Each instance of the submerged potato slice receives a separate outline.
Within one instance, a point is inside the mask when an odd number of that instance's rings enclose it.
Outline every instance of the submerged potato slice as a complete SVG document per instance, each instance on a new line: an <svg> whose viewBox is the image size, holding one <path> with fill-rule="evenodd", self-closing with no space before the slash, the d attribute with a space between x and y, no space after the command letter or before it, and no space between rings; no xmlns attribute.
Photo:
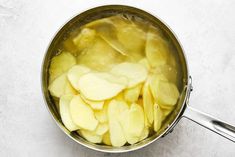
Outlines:
<svg viewBox="0 0 235 157"><path fill-rule="evenodd" d="M96 128L98 124L98 122L95 118L93 111L82 99L79 95L73 97L70 103L70 111L73 122L77 125L83 129L90 130L90 131L94 131Z"/></svg>
<svg viewBox="0 0 235 157"><path fill-rule="evenodd" d="M143 88L143 106L145 114L147 118L149 124L152 124L153 122L153 110L154 100L152 95L150 91L149 82L148 80L147 80L144 85Z"/></svg>
<svg viewBox="0 0 235 157"><path fill-rule="evenodd" d="M48 88L52 96L59 97L60 97L65 94L71 94L73 95L77 93L70 84L67 78L67 74L65 73L63 74L58 77L50 84Z"/></svg>
<svg viewBox="0 0 235 157"><path fill-rule="evenodd" d="M149 62L149 63L152 67L156 67L160 65L163 65L167 63L168 53L169 55L169 49L167 44L164 40L158 33L155 29L151 28L150 28L147 34L146 49L145 47L146 56Z"/></svg>
<svg viewBox="0 0 235 157"><path fill-rule="evenodd" d="M158 91L159 81L164 80L162 81L167 81L167 78L162 74L154 74L150 76L149 83L151 91L152 94L155 100L157 100Z"/></svg>
<svg viewBox="0 0 235 157"><path fill-rule="evenodd" d="M158 75L164 75L167 79L168 80L171 82L176 84L177 82L177 70L173 67L169 65L165 64L166 65L159 66L154 69L153 72Z"/></svg>
<svg viewBox="0 0 235 157"><path fill-rule="evenodd" d="M91 71L90 70L90 69L84 66L80 65L76 65L74 66L69 70L67 75L68 79L73 87L74 88L79 91L78 82L81 76Z"/></svg>
<svg viewBox="0 0 235 157"><path fill-rule="evenodd" d="M106 133L107 132L109 128L107 123L99 123L95 131L96 134L98 135L102 135Z"/></svg>
<svg viewBox="0 0 235 157"><path fill-rule="evenodd" d="M102 135L98 135L91 131L85 130L79 130L78 133L84 137L84 138L90 142L95 143L101 143L102 141Z"/></svg>
<svg viewBox="0 0 235 157"><path fill-rule="evenodd" d="M141 141L148 137L149 133L149 128L148 127L144 127L144 128L140 137L139 136L139 141Z"/></svg>
<svg viewBox="0 0 235 157"><path fill-rule="evenodd" d="M140 94L141 88L142 88L142 84L140 84L134 87L130 88L129 88L125 90L124 91L124 99L127 101L132 103L137 101Z"/></svg>
<svg viewBox="0 0 235 157"><path fill-rule="evenodd" d="M119 121L119 117L121 113L126 112L124 111L128 110L128 105L123 101L112 100L109 104L108 107L108 113L109 125L110 139L112 146L114 146L118 147L122 146L126 143L126 139L121 125Z"/></svg>
<svg viewBox="0 0 235 157"><path fill-rule="evenodd" d="M135 63L124 62L124 63L119 64L115 66L111 69L111 73L118 75L127 77L129 81L128 85L128 89L129 88L136 86L136 85L145 81L147 77L147 71L145 67L139 64Z"/></svg>
<svg viewBox="0 0 235 157"><path fill-rule="evenodd" d="M92 29L91 29L86 28L82 29L80 33L73 39L73 43L77 46L78 50L81 51L91 46L94 42L95 37L96 35L96 31Z"/></svg>
<svg viewBox="0 0 235 157"><path fill-rule="evenodd" d="M73 95L65 95L61 97L59 102L60 114L62 121L66 128L70 131L74 131L79 129L79 128L72 120L69 107L70 102L73 97Z"/></svg>
<svg viewBox="0 0 235 157"><path fill-rule="evenodd" d="M76 64L76 60L74 56L68 52L63 52L58 55L52 58L49 69L49 82L51 82L56 78L67 71L68 70L74 65Z"/></svg>
<svg viewBox="0 0 235 157"><path fill-rule="evenodd" d="M151 67L147 59L145 58L141 59L138 63L140 63L142 65L149 71L151 70Z"/></svg>
<svg viewBox="0 0 235 157"><path fill-rule="evenodd" d="M162 111L159 106L159 105L155 103L154 106L154 131L157 132L158 132L158 131L161 127L163 115Z"/></svg>
<svg viewBox="0 0 235 157"><path fill-rule="evenodd" d="M85 98L96 101L100 101L104 100L109 99L115 96L123 90L126 86L122 84L114 83L109 81L104 78L100 77L100 73L90 73L83 75L80 79L78 84L79 86L79 88L83 96L85 96ZM106 73L108 74L106 75L112 75L110 74Z"/></svg>
<svg viewBox="0 0 235 157"><path fill-rule="evenodd" d="M108 132L106 132L103 136L102 142L107 145L112 145L111 142L110 137L110 133Z"/></svg>

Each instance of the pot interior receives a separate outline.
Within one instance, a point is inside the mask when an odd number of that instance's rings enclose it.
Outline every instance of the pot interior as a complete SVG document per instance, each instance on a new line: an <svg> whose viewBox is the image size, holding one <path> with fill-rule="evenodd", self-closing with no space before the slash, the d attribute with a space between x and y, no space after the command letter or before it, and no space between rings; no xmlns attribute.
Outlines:
<svg viewBox="0 0 235 157"><path fill-rule="evenodd" d="M43 62L42 71L42 87L45 100L48 108L54 119L62 130L70 137L77 142L89 148L100 151L107 152L124 152L138 149L147 145L151 143L157 139L162 136L172 128L177 121L184 107L187 94L188 74L186 59L183 51L181 46L175 36L169 28L156 17L142 10L135 8L127 6L113 5L103 6L91 9L80 14L76 16L64 25L58 32L51 42L47 51ZM65 128L62 122L55 103L48 90L49 79L48 74L49 76L48 68L49 70L50 61L60 50L59 48L64 39L66 39L72 32L80 27L85 24L98 19L112 16L118 14L126 14L137 17L161 29L161 30L166 38L171 44L171 48L177 64L179 82L178 83L178 88L181 94L180 98L177 104L175 109L165 120L158 134L154 134L142 141L132 145L127 145L119 148L115 148L111 146L106 146L92 143L88 142L81 137L76 133L70 132Z"/></svg>

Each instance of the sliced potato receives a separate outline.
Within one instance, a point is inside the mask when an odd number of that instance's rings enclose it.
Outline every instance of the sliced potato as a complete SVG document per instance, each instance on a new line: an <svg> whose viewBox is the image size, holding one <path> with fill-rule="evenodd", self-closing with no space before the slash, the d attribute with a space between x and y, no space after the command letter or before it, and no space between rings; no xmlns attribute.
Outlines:
<svg viewBox="0 0 235 157"><path fill-rule="evenodd" d="M149 130L148 127L144 127L144 128L140 137L139 136L139 141L141 141L147 138L149 134Z"/></svg>
<svg viewBox="0 0 235 157"><path fill-rule="evenodd" d="M166 109L162 109L163 115L164 118L162 119L166 118L174 109L174 106L170 107L172 108Z"/></svg>
<svg viewBox="0 0 235 157"><path fill-rule="evenodd" d="M155 100L157 100L158 88L159 82L160 80L167 81L167 78L162 74L155 74L151 75L149 79L149 83L151 91L152 94Z"/></svg>
<svg viewBox="0 0 235 157"><path fill-rule="evenodd" d="M152 95L150 91L149 85L149 81L147 80L144 85L143 88L143 106L145 114L147 118L149 124L152 124L153 122L153 110L154 100Z"/></svg>
<svg viewBox="0 0 235 157"><path fill-rule="evenodd" d="M110 133L108 132L106 132L103 136L102 142L107 145L112 145L110 139Z"/></svg>
<svg viewBox="0 0 235 157"><path fill-rule="evenodd" d="M99 123L95 131L96 134L98 135L102 135L106 133L109 129L109 128L107 123Z"/></svg>
<svg viewBox="0 0 235 157"><path fill-rule="evenodd" d="M167 59L169 54L169 50L168 46L166 42L158 33L155 29L152 29L150 28L147 34L146 49L145 47L146 56L149 62L149 63L152 67L156 67L160 65L163 65L167 63Z"/></svg>
<svg viewBox="0 0 235 157"><path fill-rule="evenodd" d="M66 72L74 65L76 64L76 60L74 56L71 53L67 52L63 52L58 55L52 58L49 69L49 82L51 82L56 78L62 74Z"/></svg>
<svg viewBox="0 0 235 157"><path fill-rule="evenodd" d="M108 121L107 111L108 109L108 105L105 101L103 109L99 110L95 110L94 113L97 120L101 123L109 122Z"/></svg>
<svg viewBox="0 0 235 157"><path fill-rule="evenodd" d="M159 106L159 105L155 103L154 106L154 131L157 132L158 132L158 131L161 127L163 115L162 111Z"/></svg>
<svg viewBox="0 0 235 157"><path fill-rule="evenodd" d="M96 128L98 124L98 122L95 118L93 111L82 99L79 95L77 95L73 97L70 103L70 111L73 122L77 125L83 129L90 130L90 131L94 131Z"/></svg>
<svg viewBox="0 0 235 157"><path fill-rule="evenodd" d="M147 59L145 58L141 59L138 63L139 63L145 67L148 71L152 68L151 67Z"/></svg>
<svg viewBox="0 0 235 157"><path fill-rule="evenodd" d="M60 115L63 123L68 130L70 131L74 131L79 129L79 128L72 120L70 112L69 107L70 102L73 97L73 95L63 95L60 99L59 104L60 108L59 106L60 110L58 111L60 111Z"/></svg>
<svg viewBox="0 0 235 157"><path fill-rule="evenodd" d="M73 87L77 90L79 91L78 84L78 82L81 76L91 71L90 70L90 69L84 66L80 65L76 65L74 66L69 70L67 75L68 79Z"/></svg>
<svg viewBox="0 0 235 157"><path fill-rule="evenodd" d="M101 110L103 108L104 102L105 101L94 101L86 99L85 97L81 95L82 98L84 102L85 102L89 105L90 105L92 109L97 110Z"/></svg>
<svg viewBox="0 0 235 157"><path fill-rule="evenodd" d="M110 139L112 146L114 146L118 147L122 146L126 143L126 139L121 125L119 121L119 117L121 113L126 112L124 111L128 110L128 105L123 101L112 100L109 104L108 110L109 128L110 135Z"/></svg>
<svg viewBox="0 0 235 157"><path fill-rule="evenodd" d="M128 85L128 89L129 88L133 87L145 81L147 77L147 72L146 68L139 64L135 63L124 62L124 63L119 64L115 66L111 69L111 73L118 75L127 77L129 81Z"/></svg>
<svg viewBox="0 0 235 157"><path fill-rule="evenodd" d="M109 81L99 76L99 73L90 73L83 75L80 79L78 84L79 86L79 88L83 96L85 96L85 98L96 101L100 101L104 100L109 99L115 96L122 91L125 87L125 85L116 83L109 82Z"/></svg>
<svg viewBox="0 0 235 157"><path fill-rule="evenodd" d="M85 29L82 29L80 33L73 39L73 43L77 46L78 50L81 51L85 49L90 47L94 42L95 37L96 35L96 31L92 29L87 28L83 28Z"/></svg>
<svg viewBox="0 0 235 157"><path fill-rule="evenodd" d="M59 98L60 97L65 94L71 94L73 95L77 93L70 84L67 78L67 74L65 73L63 74L58 77L50 84L48 88L50 92L51 95Z"/></svg>
<svg viewBox="0 0 235 157"><path fill-rule="evenodd" d="M166 65L159 66L154 69L153 72L158 75L164 75L167 79L168 80L171 82L176 84L177 82L177 70L173 67L169 65L165 64Z"/></svg>
<svg viewBox="0 0 235 157"><path fill-rule="evenodd" d="M140 84L134 87L130 88L129 88L125 90L124 91L124 99L128 102L132 103L137 101L140 94L141 88L142 88L142 84Z"/></svg>
<svg viewBox="0 0 235 157"><path fill-rule="evenodd" d="M90 142L95 143L101 143L102 141L102 136L100 135L98 135L91 131L85 130L80 129L78 133L81 134L82 138L83 137Z"/></svg>

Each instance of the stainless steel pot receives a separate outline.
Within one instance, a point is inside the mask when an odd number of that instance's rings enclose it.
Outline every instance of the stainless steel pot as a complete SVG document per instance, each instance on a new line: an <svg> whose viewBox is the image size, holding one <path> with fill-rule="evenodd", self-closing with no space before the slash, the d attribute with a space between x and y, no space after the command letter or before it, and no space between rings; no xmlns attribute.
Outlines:
<svg viewBox="0 0 235 157"><path fill-rule="evenodd" d="M45 55L42 66L42 90L44 97L46 105L48 108L50 113L57 124L69 137L78 143L82 145L91 149L103 152L118 153L131 151L139 149L148 145L160 138L163 137L173 130L174 127L178 122L183 117L191 120L206 128L211 130L216 133L234 142L235 142L235 127L228 124L223 121L213 117L209 115L194 109L188 105L189 103L190 92L192 91L192 80L189 74L187 63L182 47L171 29L158 18L142 10L133 7L120 5L109 5L107 6L102 6L91 9L84 12L78 15L73 18L62 27L55 36L49 46ZM161 28L166 35L173 44L176 50L179 62L182 70L181 95L176 108L166 120L160 130L158 134L155 134L140 142L135 144L121 147L116 147L100 145L91 143L85 140L77 134L73 132L69 132L64 126L62 122L52 98L48 91L48 70L51 58L56 54L55 48L59 43L65 36L66 32L72 30L76 27L79 27L93 20L114 15L121 13L125 13L139 17Z"/></svg>

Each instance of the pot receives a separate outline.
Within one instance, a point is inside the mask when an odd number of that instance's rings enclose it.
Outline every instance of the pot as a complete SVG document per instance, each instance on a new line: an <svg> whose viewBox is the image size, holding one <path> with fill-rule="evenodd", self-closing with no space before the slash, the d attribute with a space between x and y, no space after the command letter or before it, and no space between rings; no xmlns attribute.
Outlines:
<svg viewBox="0 0 235 157"><path fill-rule="evenodd" d="M189 119L210 130L234 142L235 142L235 127L223 121L204 113L197 110L189 106L189 99L191 91L193 90L192 85L192 79L189 74L186 57L185 57L183 49L175 35L171 29L158 18L150 14L145 11L133 7L120 5L108 5L106 6L102 6L90 9L76 16L66 23L57 33L51 42L48 48L43 61L42 68L42 73L41 77L42 81L42 90L45 102L46 105L50 113L57 124L69 137L78 143L88 148L99 151L103 152L116 153L126 152L136 150L144 147L156 141L160 138L165 136L172 131L175 126L181 118L185 118ZM91 21L98 19L115 15L121 13L125 13L136 16L145 20L146 20L152 24L160 27L175 47L177 53L178 61L180 64L182 70L181 72L182 76L180 85L181 89L181 95L179 99L178 103L175 109L165 121L159 132L138 143L121 147L116 147L94 144L89 142L85 140L77 134L73 132L68 131L64 126L62 122L59 114L51 96L48 90L48 71L50 63L51 58L56 54L55 48L59 43L64 38L67 31L72 30L76 27L79 27Z"/></svg>

